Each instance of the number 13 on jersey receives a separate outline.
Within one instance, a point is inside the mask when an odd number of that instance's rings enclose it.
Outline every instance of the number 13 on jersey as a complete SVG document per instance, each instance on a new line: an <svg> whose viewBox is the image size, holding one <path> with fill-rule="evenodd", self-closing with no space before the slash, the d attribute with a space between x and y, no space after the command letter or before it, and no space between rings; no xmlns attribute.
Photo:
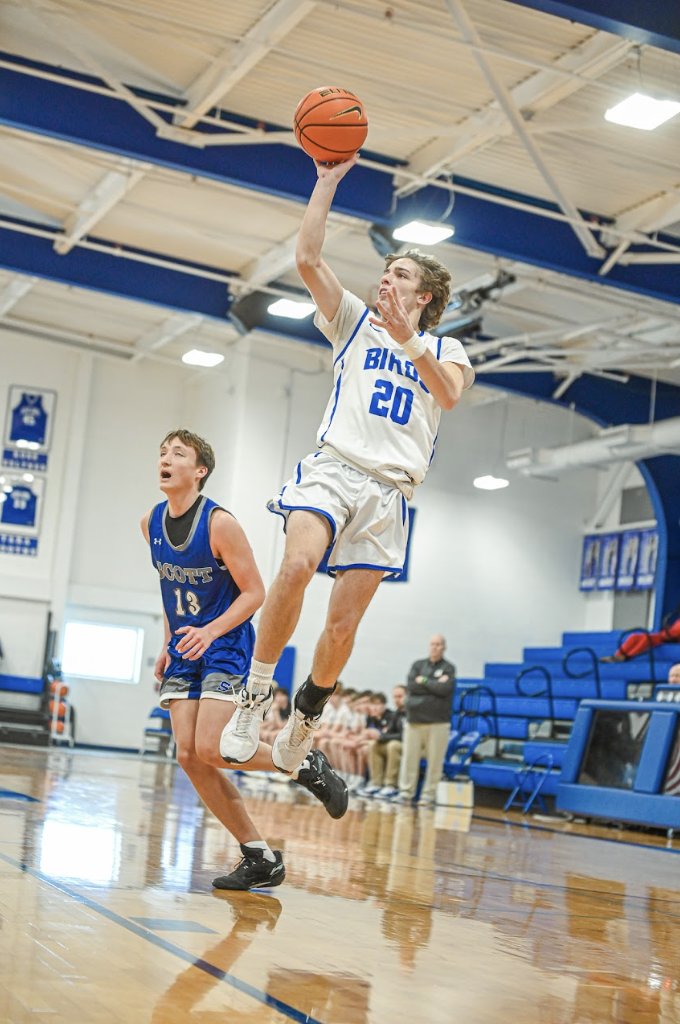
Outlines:
<svg viewBox="0 0 680 1024"><path fill-rule="evenodd" d="M180 587L174 589L174 593L176 600L176 614L179 616L185 616L187 613L184 608L182 599L183 595L186 601L189 613L194 616L198 615L201 610L197 595L191 591L182 592Z"/></svg>

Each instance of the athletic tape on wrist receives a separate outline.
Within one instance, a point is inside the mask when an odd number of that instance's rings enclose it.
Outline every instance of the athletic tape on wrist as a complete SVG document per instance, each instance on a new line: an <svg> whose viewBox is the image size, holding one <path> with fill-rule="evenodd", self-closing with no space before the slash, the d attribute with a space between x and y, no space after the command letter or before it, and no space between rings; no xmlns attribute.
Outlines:
<svg viewBox="0 0 680 1024"><path fill-rule="evenodd" d="M425 340L415 332L408 341L401 346L411 360L414 360L422 356L427 350L427 346Z"/></svg>

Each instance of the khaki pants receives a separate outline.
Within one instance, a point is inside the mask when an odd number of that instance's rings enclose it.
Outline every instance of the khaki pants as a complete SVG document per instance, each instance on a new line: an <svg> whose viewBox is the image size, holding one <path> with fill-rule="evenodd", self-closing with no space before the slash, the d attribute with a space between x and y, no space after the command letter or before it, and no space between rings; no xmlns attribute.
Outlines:
<svg viewBox="0 0 680 1024"><path fill-rule="evenodd" d="M370 783L381 787L397 788L402 749L402 741L394 739L385 743L373 742L369 750L369 763Z"/></svg>
<svg viewBox="0 0 680 1024"><path fill-rule="evenodd" d="M427 761L426 775L420 799L434 801L437 783L442 779L443 764L450 732L450 724L445 723L414 724L404 723L403 749L399 779L400 794L414 798L419 776L419 769L421 758L425 757Z"/></svg>

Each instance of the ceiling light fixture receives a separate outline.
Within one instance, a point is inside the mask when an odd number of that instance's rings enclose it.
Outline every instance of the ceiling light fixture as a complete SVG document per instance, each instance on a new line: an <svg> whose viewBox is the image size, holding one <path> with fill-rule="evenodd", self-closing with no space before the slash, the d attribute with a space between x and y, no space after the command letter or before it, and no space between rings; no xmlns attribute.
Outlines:
<svg viewBox="0 0 680 1024"><path fill-rule="evenodd" d="M605 119L611 122L644 130L653 130L680 112L680 103L672 100L659 100L642 93L634 93L625 100L605 112Z"/></svg>
<svg viewBox="0 0 680 1024"><path fill-rule="evenodd" d="M473 483L476 488L487 490L492 490L501 489L509 486L509 480L491 475L484 475L474 479Z"/></svg>
<svg viewBox="0 0 680 1024"><path fill-rule="evenodd" d="M440 224L427 223L419 220L414 220L393 231L393 238L400 241L429 245L434 245L454 235L454 227Z"/></svg>
<svg viewBox="0 0 680 1024"><path fill-rule="evenodd" d="M316 307L314 303L297 301L284 298L280 298L268 306L267 311L272 315L294 319L303 319L315 311Z"/></svg>
<svg viewBox="0 0 680 1024"><path fill-rule="evenodd" d="M182 360L185 364L206 367L213 367L224 361L224 355L217 353L198 350L189 350L182 356Z"/></svg>

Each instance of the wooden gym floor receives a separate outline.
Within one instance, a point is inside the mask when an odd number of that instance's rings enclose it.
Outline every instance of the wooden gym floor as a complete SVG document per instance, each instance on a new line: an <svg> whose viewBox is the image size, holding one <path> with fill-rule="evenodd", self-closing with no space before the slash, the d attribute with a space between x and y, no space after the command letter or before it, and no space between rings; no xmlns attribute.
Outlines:
<svg viewBox="0 0 680 1024"><path fill-rule="evenodd" d="M353 801L345 818L333 823L320 806L294 785L253 780L244 790L249 807L271 844L283 849L288 878L270 893L213 893L209 882L237 860L238 846L198 802L184 774L174 764L128 757L0 746L0 1021L4 1024L248 1024L298 1022L329 1024L492 1024L517 1020L523 1024L680 1024L680 842L641 833L541 821L477 807L471 822L458 813Z"/></svg>

